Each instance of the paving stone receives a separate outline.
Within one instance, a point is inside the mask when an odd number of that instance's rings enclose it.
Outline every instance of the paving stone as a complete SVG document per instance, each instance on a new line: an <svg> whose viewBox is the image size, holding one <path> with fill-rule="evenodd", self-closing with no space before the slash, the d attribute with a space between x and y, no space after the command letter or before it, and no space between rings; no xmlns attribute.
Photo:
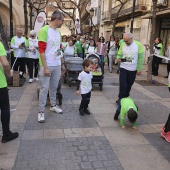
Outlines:
<svg viewBox="0 0 170 170"><path fill-rule="evenodd" d="M82 169L91 169L92 167L91 168L91 163L87 162L82 162L81 165Z"/></svg>

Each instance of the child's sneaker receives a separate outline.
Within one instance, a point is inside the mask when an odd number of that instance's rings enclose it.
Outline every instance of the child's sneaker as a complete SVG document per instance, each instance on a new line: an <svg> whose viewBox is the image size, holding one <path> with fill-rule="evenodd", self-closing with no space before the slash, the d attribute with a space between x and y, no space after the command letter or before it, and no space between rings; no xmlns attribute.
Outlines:
<svg viewBox="0 0 170 170"><path fill-rule="evenodd" d="M85 109L84 112L85 114L90 115L92 113L87 109Z"/></svg>
<svg viewBox="0 0 170 170"><path fill-rule="evenodd" d="M169 132L165 133L165 140L170 143L170 130Z"/></svg>
<svg viewBox="0 0 170 170"><path fill-rule="evenodd" d="M33 81L33 79L29 79L29 83L32 83Z"/></svg>
<svg viewBox="0 0 170 170"><path fill-rule="evenodd" d="M163 126L161 130L161 137L165 138L166 133L164 132L165 128L165 126Z"/></svg>
<svg viewBox="0 0 170 170"><path fill-rule="evenodd" d="M0 142L5 143L15 139L19 136L19 133L18 132L14 132L14 133L11 132L6 136L3 135L2 137L2 141Z"/></svg>
<svg viewBox="0 0 170 170"><path fill-rule="evenodd" d="M40 123L44 123L45 121L45 117L44 112L39 112L38 115L38 122Z"/></svg>
<svg viewBox="0 0 170 170"><path fill-rule="evenodd" d="M62 114L62 110L56 105L57 106L51 106L50 109L51 111Z"/></svg>
<svg viewBox="0 0 170 170"><path fill-rule="evenodd" d="M83 109L79 109L79 112L81 116L84 116L84 110Z"/></svg>

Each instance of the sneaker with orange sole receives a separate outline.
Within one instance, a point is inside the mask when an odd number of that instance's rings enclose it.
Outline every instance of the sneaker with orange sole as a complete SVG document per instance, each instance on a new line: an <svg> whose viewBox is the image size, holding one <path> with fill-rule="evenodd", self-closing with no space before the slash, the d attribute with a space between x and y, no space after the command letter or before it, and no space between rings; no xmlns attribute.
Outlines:
<svg viewBox="0 0 170 170"><path fill-rule="evenodd" d="M170 131L166 133L165 136L165 140L170 143Z"/></svg>
<svg viewBox="0 0 170 170"><path fill-rule="evenodd" d="M164 132L165 128L165 126L163 126L161 130L161 137L165 138L166 133Z"/></svg>

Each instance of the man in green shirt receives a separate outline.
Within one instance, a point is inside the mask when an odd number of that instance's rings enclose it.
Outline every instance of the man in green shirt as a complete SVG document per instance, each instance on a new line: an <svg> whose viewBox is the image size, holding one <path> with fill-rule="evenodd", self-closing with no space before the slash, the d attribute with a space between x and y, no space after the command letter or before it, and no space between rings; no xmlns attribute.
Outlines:
<svg viewBox="0 0 170 170"><path fill-rule="evenodd" d="M120 125L122 128L126 128L126 126L124 124L124 120L126 115L127 115L130 122L133 123L133 128L136 129L136 120L138 116L138 109L135 104L132 98L128 97L126 98L122 98L119 105L118 104L118 108L117 108L115 116L114 115L114 120L118 120L118 117L120 113Z"/></svg>
<svg viewBox="0 0 170 170"><path fill-rule="evenodd" d="M12 76L12 72L10 71L10 67L8 61L6 57L6 52L2 43L0 41L0 106L1 114L2 130L3 132L2 141L0 142L5 143L14 139L18 137L19 134L17 132L13 133L10 130L9 123L10 125L10 110L9 97L8 93L7 84L6 78L4 72L9 76Z"/></svg>

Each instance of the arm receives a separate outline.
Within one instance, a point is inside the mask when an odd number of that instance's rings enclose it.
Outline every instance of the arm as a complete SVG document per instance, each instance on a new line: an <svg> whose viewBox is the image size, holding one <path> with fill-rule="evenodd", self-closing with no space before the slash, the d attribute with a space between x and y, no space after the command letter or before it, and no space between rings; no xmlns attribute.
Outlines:
<svg viewBox="0 0 170 170"><path fill-rule="evenodd" d="M121 106L120 115L120 126L123 127L124 127L124 121L126 113L125 112Z"/></svg>
<svg viewBox="0 0 170 170"><path fill-rule="evenodd" d="M11 48L15 49L19 49L19 47L20 46L16 45L15 44L14 36L11 40Z"/></svg>
<svg viewBox="0 0 170 170"><path fill-rule="evenodd" d="M77 80L77 84L76 95L79 95L80 94L80 90L78 89L80 89L80 85L81 81L79 80Z"/></svg>
<svg viewBox="0 0 170 170"><path fill-rule="evenodd" d="M139 50L138 51L138 59L137 66L136 71L137 69L137 74L140 75L141 73L142 68L144 59L144 51L143 47L141 43L137 42Z"/></svg>
<svg viewBox="0 0 170 170"><path fill-rule="evenodd" d="M0 62L1 62L5 73L9 76L12 76L12 72L10 72L10 66L8 61L6 57L7 56L1 56L0 58Z"/></svg>

